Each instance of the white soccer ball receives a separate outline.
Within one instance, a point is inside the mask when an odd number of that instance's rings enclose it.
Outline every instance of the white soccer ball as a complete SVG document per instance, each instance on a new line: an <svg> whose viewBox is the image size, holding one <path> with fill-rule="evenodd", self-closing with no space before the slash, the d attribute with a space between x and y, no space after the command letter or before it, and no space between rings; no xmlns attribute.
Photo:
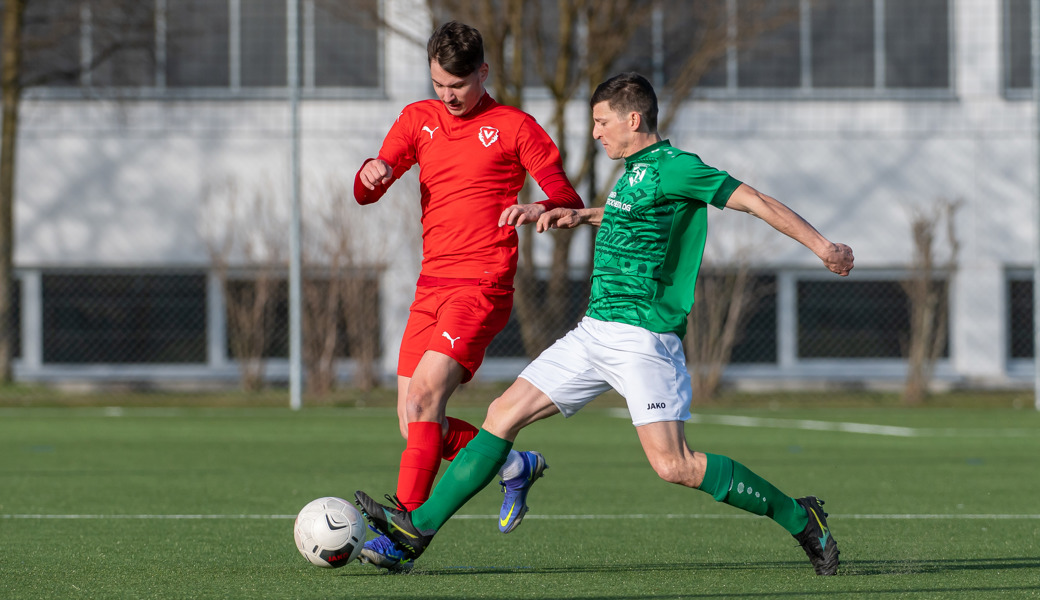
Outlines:
<svg viewBox="0 0 1040 600"><path fill-rule="evenodd" d="M363 517L357 509L345 500L335 497L321 497L310 502L299 512L294 525L294 536L297 547L301 554L314 565L326 568L334 568L344 566L357 558L363 547L366 537L366 525Z"/></svg>

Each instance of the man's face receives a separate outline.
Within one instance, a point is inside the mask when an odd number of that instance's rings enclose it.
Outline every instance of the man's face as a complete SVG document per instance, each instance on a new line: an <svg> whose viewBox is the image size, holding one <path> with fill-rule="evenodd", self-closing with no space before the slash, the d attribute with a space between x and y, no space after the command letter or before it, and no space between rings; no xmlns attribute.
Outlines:
<svg viewBox="0 0 1040 600"><path fill-rule="evenodd" d="M628 150L633 132L630 126L629 116L620 114L611 109L607 101L603 101L594 105L592 109L592 115L594 123L593 130L593 138L601 142L609 158L616 160L623 158L629 154Z"/></svg>
<svg viewBox="0 0 1040 600"><path fill-rule="evenodd" d="M445 71L436 60L430 62L431 78L434 90L438 97L444 104L449 112L455 116L463 116L472 110L477 104L484 94L484 83L488 74L488 67L486 63L468 76L460 77Z"/></svg>

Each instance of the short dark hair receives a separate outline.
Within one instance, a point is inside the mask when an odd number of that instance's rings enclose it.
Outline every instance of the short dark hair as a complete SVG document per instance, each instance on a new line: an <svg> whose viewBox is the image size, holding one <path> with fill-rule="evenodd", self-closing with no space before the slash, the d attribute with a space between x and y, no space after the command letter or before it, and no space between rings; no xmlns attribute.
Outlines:
<svg viewBox="0 0 1040 600"><path fill-rule="evenodd" d="M478 30L470 26L454 21L450 21L440 26L429 39L427 47L429 64L435 61L446 71L458 77L465 77L470 75L484 64L484 49L482 36Z"/></svg>
<svg viewBox="0 0 1040 600"><path fill-rule="evenodd" d="M652 133L657 131L658 104L656 95L652 85L646 78L635 72L626 72L615 76L603 82L597 87L590 100L590 108L606 100L610 109L619 113L637 112L641 115Z"/></svg>

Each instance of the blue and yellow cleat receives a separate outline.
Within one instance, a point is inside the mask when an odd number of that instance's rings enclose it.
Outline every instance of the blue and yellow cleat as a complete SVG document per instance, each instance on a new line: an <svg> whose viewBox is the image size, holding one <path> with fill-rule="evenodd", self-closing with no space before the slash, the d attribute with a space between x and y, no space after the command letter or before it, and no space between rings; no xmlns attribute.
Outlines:
<svg viewBox="0 0 1040 600"><path fill-rule="evenodd" d="M524 465L524 469L520 476L499 482L505 495L499 518L499 528L501 532L508 533L515 529L521 522L528 509L526 502L527 495L534 482L540 477L548 466L542 454L535 451L520 452Z"/></svg>
<svg viewBox="0 0 1040 600"><path fill-rule="evenodd" d="M402 573L410 571L414 566L414 560L411 559L401 550L386 535L380 535L374 539L366 541L359 557L360 562L364 564L370 564L378 568L385 569L391 573Z"/></svg>

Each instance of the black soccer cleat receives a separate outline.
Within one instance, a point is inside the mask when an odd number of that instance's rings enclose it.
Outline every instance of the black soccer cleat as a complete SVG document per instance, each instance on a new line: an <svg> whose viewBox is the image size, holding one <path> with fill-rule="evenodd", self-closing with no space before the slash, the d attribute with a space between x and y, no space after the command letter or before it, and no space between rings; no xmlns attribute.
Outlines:
<svg viewBox="0 0 1040 600"><path fill-rule="evenodd" d="M808 524L802 532L794 536L805 552L818 575L836 575L839 564L839 550L827 524L826 515L821 506L825 503L814 496L809 496L795 500L808 512Z"/></svg>
<svg viewBox="0 0 1040 600"><path fill-rule="evenodd" d="M412 525L411 514L394 496L386 495L386 499L397 505L396 508L387 507L377 502L362 491L355 491L356 501L362 512L369 520L374 528L394 542L406 554L407 558L414 560L424 552L432 540L437 530L421 530Z"/></svg>

